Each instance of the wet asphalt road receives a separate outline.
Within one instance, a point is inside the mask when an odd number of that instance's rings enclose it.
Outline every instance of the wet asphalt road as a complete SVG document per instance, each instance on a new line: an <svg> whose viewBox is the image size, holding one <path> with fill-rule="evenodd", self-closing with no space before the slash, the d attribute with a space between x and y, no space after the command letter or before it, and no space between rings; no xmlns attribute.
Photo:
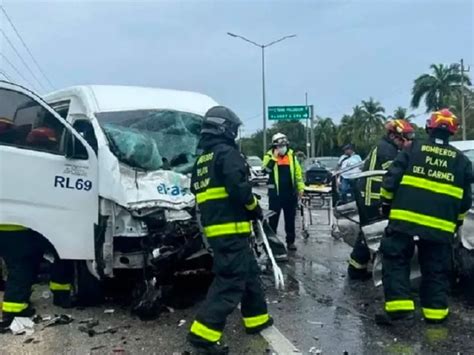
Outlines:
<svg viewBox="0 0 474 355"><path fill-rule="evenodd" d="M276 327L304 354L460 354L474 354L474 311L465 307L458 296L451 301L451 316L446 326L427 326L418 316L413 327L377 327L373 321L374 314L382 308L383 300L382 290L374 288L371 281L351 283L345 277L349 247L342 242L334 240L329 234L329 225L312 226L309 240L297 239L298 252L291 254L289 263L282 264L287 286L285 291L276 291L273 286L273 278L269 275L264 275L263 280L266 288L270 311L274 318ZM178 354L192 350L185 342L185 336L198 306L163 314L157 321L142 322L130 315L128 309L111 304L102 307L67 311L52 307L51 300L41 297L46 286L36 286L33 296L34 303L40 315L51 315L57 313L71 314L75 320L70 324L43 329L39 325L32 336L14 336L10 334L0 334L0 354L60 354L65 353L90 354ZM244 335L237 311L228 320L224 340L230 345L232 354L267 354L270 346L262 337ZM93 317L101 323L94 329L99 330L120 326L114 334L97 335L93 337L78 331L78 321ZM319 223L327 223L327 216L324 211L319 211L316 216ZM111 308L115 310L113 314L104 314L104 310ZM265 192L260 188L257 192Z"/></svg>

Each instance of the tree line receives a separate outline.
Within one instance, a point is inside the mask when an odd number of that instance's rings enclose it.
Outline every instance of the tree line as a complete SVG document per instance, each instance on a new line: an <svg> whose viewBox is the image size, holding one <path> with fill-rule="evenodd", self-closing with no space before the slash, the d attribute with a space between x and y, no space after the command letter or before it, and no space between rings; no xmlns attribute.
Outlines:
<svg viewBox="0 0 474 355"><path fill-rule="evenodd" d="M365 156L376 143L384 133L384 123L390 119L405 119L411 122L415 117L408 108L402 107L396 108L393 113L388 113L380 102L372 97L355 106L350 114L343 115L339 124L334 123L333 118L316 116L314 124L315 146L316 156L339 156L341 152L341 147L351 142L355 146L358 153ZM464 95L467 139L474 139L474 89L465 86L472 86L470 78L464 73L462 75L458 64L447 65L439 64L431 64L429 73L423 74L414 80L412 89L411 110L424 105L427 113L444 108L450 108L461 120L461 95ZM279 121L267 130L267 141L270 141L273 134L281 132L287 135L294 150L306 153L306 128L302 121ZM242 152L248 156L254 155L260 156L262 152L263 131L260 130L248 137L241 138L240 144L242 148ZM418 137L424 134L424 126L416 128ZM461 129L459 131L454 139L461 139ZM461 85L462 81L466 85Z"/></svg>

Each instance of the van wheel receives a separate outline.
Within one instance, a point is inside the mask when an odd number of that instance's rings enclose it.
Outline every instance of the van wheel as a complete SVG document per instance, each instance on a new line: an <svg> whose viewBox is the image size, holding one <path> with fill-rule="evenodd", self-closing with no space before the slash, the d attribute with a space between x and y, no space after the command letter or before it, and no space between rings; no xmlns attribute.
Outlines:
<svg viewBox="0 0 474 355"><path fill-rule="evenodd" d="M76 301L77 305L85 307L94 306L100 305L104 300L103 283L90 273L87 266L86 261L77 261L75 264L75 293Z"/></svg>

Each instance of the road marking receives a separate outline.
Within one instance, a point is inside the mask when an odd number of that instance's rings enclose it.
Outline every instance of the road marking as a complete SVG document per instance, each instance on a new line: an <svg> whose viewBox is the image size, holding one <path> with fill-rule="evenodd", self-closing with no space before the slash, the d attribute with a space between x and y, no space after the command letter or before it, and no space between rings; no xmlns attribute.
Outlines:
<svg viewBox="0 0 474 355"><path fill-rule="evenodd" d="M272 327L267 328L260 332L262 336L269 344L276 353L282 355L293 354L295 355L302 354L290 341L290 340L285 337L275 326L270 326Z"/></svg>

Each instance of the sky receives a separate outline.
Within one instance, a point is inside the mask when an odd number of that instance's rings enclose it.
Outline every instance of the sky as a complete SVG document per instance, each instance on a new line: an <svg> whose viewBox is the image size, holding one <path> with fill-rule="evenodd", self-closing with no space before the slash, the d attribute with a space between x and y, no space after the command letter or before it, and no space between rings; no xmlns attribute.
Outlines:
<svg viewBox="0 0 474 355"><path fill-rule="evenodd" d="M297 36L265 49L267 105L302 105L308 92L308 103L314 105L316 115L333 118L337 122L357 104L371 97L381 102L389 114L398 106L408 107L413 80L422 73L428 72L431 63L450 64L464 58L465 63L473 66L469 76L474 77L474 0L231 0L79 1L50 1L0 0L21 35L55 89L84 84L136 85L196 91L209 95L218 102L233 109L244 120L244 136L262 127L261 49L246 42L227 36L227 32L237 33L263 45L291 33ZM16 81L44 93L52 90L33 64L4 16L0 12L0 25L4 34L0 41L0 70ZM8 43L5 36L12 42L45 88L41 88ZM26 83L14 70L6 60L10 61L30 84Z"/></svg>

